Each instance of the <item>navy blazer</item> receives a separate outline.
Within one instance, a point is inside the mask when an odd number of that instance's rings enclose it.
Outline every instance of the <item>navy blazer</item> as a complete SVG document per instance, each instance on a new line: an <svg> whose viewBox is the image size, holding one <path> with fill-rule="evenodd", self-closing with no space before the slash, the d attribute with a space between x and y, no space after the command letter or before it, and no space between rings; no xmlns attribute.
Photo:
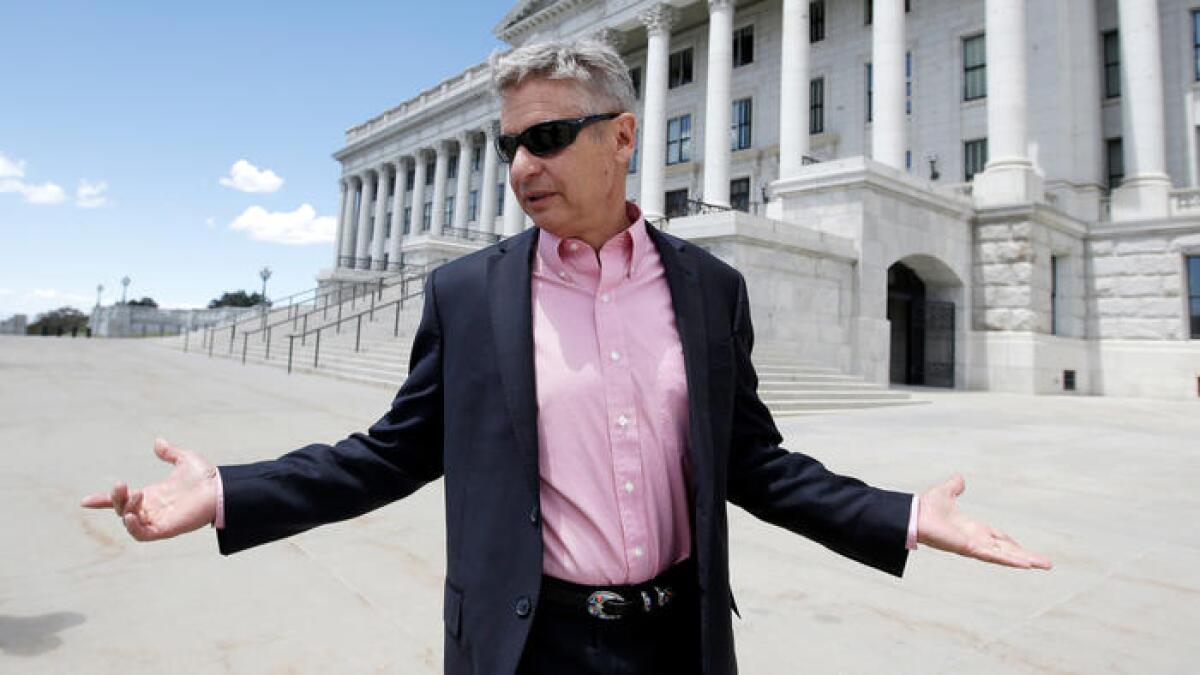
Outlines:
<svg viewBox="0 0 1200 675"><path fill-rule="evenodd" d="M413 343L409 374L386 414L365 433L356 433L334 445L312 444L272 461L220 468L225 491L225 527L217 533L221 552L228 554L328 523L351 518L404 497L436 478L445 477L447 559L444 608L446 673L491 675L515 672L537 606L542 564L530 270L539 230L530 230L436 269L427 281L423 316ZM695 245L648 227L665 269L683 349L688 390L693 546L701 595L702 659L705 673L735 673L728 563L727 500L764 520L810 538L846 556L898 576L904 570L911 495L874 489L855 479L833 474L812 458L780 448L781 436L756 392L757 379L751 360L753 334L744 279L737 271Z"/></svg>

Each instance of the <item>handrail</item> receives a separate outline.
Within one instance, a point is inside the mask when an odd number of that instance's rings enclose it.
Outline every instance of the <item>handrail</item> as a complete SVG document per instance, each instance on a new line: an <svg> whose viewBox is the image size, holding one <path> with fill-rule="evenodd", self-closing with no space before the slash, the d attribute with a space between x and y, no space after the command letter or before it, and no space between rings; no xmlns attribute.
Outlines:
<svg viewBox="0 0 1200 675"><path fill-rule="evenodd" d="M339 333L342 322L356 320L355 353L359 352L361 347L362 317L370 315L370 321L374 321L374 314L390 306L395 306L395 315L393 325L393 337L398 337L400 315L405 302L424 294L424 283L418 284L418 290L408 294L406 286L409 281L423 281L429 271L425 271L420 274L405 278L402 282L401 296L396 299L349 316L340 318L332 324L321 326L298 333L289 334L288 360L287 371L290 375L293 368L295 340L300 339L303 347L308 335L314 335L313 369L319 368L320 336L322 331L332 328ZM244 336L243 349L243 363L245 363L248 337ZM269 352L265 360L269 360Z"/></svg>

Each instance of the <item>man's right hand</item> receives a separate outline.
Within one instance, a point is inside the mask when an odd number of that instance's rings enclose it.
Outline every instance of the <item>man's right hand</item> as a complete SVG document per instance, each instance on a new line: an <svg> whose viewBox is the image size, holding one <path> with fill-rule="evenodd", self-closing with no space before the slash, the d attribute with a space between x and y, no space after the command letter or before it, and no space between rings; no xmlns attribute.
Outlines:
<svg viewBox="0 0 1200 675"><path fill-rule="evenodd" d="M213 522L216 516L218 480L216 467L197 453L172 447L164 439L156 439L154 450L157 457L175 466L166 480L131 492L124 483L116 483L110 494L98 493L86 496L80 505L87 508L113 508L132 537L139 541L150 541L168 538L198 529Z"/></svg>

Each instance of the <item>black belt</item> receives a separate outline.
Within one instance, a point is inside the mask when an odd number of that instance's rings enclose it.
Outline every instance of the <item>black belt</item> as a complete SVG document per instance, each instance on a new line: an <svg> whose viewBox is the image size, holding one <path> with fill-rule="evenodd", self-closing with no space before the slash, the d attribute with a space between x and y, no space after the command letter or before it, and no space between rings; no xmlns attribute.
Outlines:
<svg viewBox="0 0 1200 675"><path fill-rule="evenodd" d="M638 616L648 617L656 615L671 604L679 602L681 594L691 593L696 583L695 565L688 559L676 565L649 581L633 585L586 586L543 575L540 597L544 601L565 608L582 611L600 620L613 620Z"/></svg>

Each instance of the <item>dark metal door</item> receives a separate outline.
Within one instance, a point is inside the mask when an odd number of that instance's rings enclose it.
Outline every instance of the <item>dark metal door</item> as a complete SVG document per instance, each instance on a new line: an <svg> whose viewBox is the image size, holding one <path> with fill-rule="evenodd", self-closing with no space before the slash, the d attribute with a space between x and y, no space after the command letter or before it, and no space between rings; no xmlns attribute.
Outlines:
<svg viewBox="0 0 1200 675"><path fill-rule="evenodd" d="M952 302L936 301L925 301L923 311L916 313L924 318L924 385L953 388L955 384L955 307Z"/></svg>

